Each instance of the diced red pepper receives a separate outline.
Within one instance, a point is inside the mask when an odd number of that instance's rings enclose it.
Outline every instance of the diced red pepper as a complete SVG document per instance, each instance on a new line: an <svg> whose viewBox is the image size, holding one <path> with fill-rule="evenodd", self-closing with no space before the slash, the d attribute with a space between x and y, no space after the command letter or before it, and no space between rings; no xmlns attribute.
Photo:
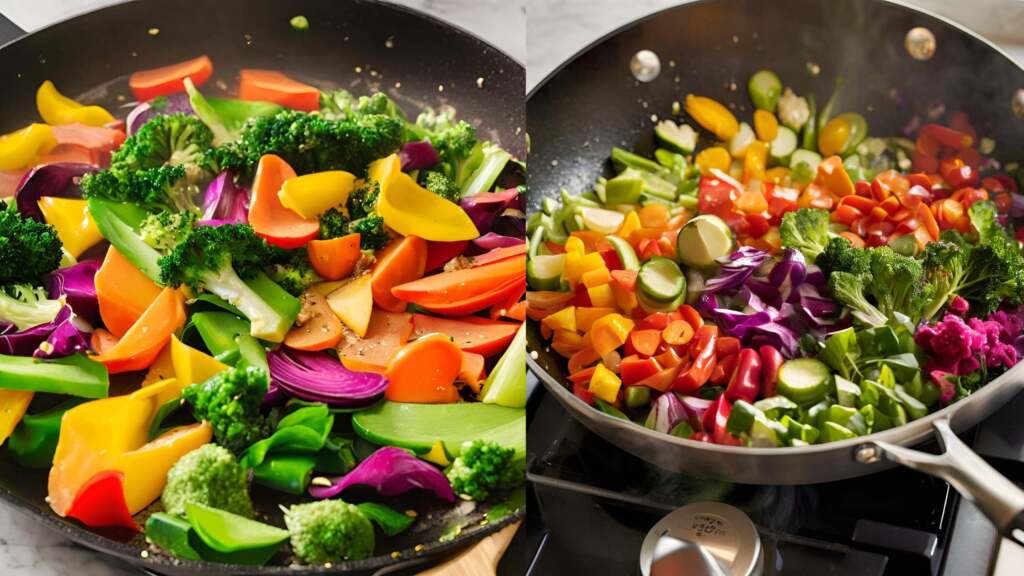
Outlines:
<svg viewBox="0 0 1024 576"><path fill-rule="evenodd" d="M971 147L974 142L974 138L970 135L961 131L950 128L933 123L929 123L921 127L920 134L929 137L942 146L959 150Z"/></svg>
<svg viewBox="0 0 1024 576"><path fill-rule="evenodd" d="M138 532L139 528L132 517L124 496L124 473L115 469L97 473L80 488L66 514L69 517L75 518L87 526L95 528L112 527L126 528Z"/></svg>
<svg viewBox="0 0 1024 576"><path fill-rule="evenodd" d="M608 270L621 270L623 267L617 254L613 249L605 249L598 251L604 261Z"/></svg>
<svg viewBox="0 0 1024 576"><path fill-rule="evenodd" d="M726 445L741 445L740 440L727 431L726 425L731 412L732 404L723 394L716 398L705 413L703 420L703 424L706 431L710 431L711 440L715 443Z"/></svg>
<svg viewBox="0 0 1024 576"><path fill-rule="evenodd" d="M761 378L761 392L764 398L774 396L776 392L779 369L783 363L784 359L780 351L771 345L762 345L758 350L762 361Z"/></svg>
<svg viewBox="0 0 1024 576"><path fill-rule="evenodd" d="M718 330L716 326L706 325L700 328L691 342L691 353L692 363L680 373L673 384L673 389L684 394L693 393L706 383L709 379L716 363L716 348L718 337Z"/></svg>
<svg viewBox="0 0 1024 576"><path fill-rule="evenodd" d="M761 374L762 364L760 356L756 350L749 348L745 348L739 351L735 369L724 394L730 401L743 400L752 403L757 399L761 386Z"/></svg>
<svg viewBox="0 0 1024 576"><path fill-rule="evenodd" d="M770 225L769 219L760 213L754 213L752 214L747 214L745 218L747 225L747 234L753 238L759 238L769 231Z"/></svg>
<svg viewBox="0 0 1024 576"><path fill-rule="evenodd" d="M588 389L587 385L584 383L575 383L574 381L572 391L574 395L578 397L589 405L594 405L594 395Z"/></svg>
<svg viewBox="0 0 1024 576"><path fill-rule="evenodd" d="M630 333L629 340L633 348L637 354L647 357L655 355L662 340L662 334L660 330L654 329L645 329L641 330L635 330Z"/></svg>
<svg viewBox="0 0 1024 576"><path fill-rule="evenodd" d="M741 342L738 338L725 336L721 336L717 339L716 348L716 353L720 356L727 356L737 354L742 347Z"/></svg>
<svg viewBox="0 0 1024 576"><path fill-rule="evenodd" d="M647 315L636 323L636 329L651 329L659 331L659 332L665 328L672 319L669 313L657 312Z"/></svg>
<svg viewBox="0 0 1024 576"><path fill-rule="evenodd" d="M611 270L610 275L613 282L615 282L624 289L631 292L635 292L636 283L638 272L635 270Z"/></svg>
<svg viewBox="0 0 1024 576"><path fill-rule="evenodd" d="M741 192L732 184L713 176L703 176L700 181L698 195L699 211L704 214L713 214L721 217L733 211L735 202Z"/></svg>
<svg viewBox="0 0 1024 576"><path fill-rule="evenodd" d="M714 385L726 385L732 377L738 358L738 354L734 353L723 356L719 355L715 368L709 380Z"/></svg>
<svg viewBox="0 0 1024 576"><path fill-rule="evenodd" d="M941 161L939 170L946 183L953 189L957 189L970 186L974 186L978 181L978 174L976 170L959 158L953 158Z"/></svg>
<svg viewBox="0 0 1024 576"><path fill-rule="evenodd" d="M641 358L638 356L628 356L622 360L619 366L619 376L623 384L628 386L633 385L658 373L662 368L654 358Z"/></svg>

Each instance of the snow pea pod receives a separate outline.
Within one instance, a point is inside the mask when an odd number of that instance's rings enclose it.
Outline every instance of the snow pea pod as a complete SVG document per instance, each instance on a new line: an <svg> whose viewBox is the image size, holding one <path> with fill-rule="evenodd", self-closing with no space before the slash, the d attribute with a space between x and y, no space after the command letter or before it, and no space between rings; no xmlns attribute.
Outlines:
<svg viewBox="0 0 1024 576"><path fill-rule="evenodd" d="M381 504L370 502L365 502L356 505L365 516L378 525L384 534L388 536L394 536L406 530L413 523L414 518L400 512L394 510L387 506Z"/></svg>
<svg viewBox="0 0 1024 576"><path fill-rule="evenodd" d="M199 540L213 552L208 559L220 561L225 557L236 563L251 565L262 565L271 558L280 545L290 536L286 530L251 520L245 517L195 503L189 503L186 508L189 522Z"/></svg>
<svg viewBox="0 0 1024 576"><path fill-rule="evenodd" d="M318 456L311 454L273 454L265 458L262 463L253 469L253 480L257 483L272 489L289 494L298 495L303 495L308 487Z"/></svg>

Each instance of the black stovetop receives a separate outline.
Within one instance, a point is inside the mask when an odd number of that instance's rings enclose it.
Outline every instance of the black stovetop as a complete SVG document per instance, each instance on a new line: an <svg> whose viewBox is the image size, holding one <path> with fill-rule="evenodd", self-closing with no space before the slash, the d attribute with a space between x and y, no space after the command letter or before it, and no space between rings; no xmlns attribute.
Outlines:
<svg viewBox="0 0 1024 576"><path fill-rule="evenodd" d="M745 511L757 525L765 551L765 575L949 576L987 573L998 544L995 531L970 503L960 498L945 482L914 471L898 469L856 479L805 486L754 486L699 479L665 471L613 446L578 423L540 386L530 399L528 445L530 492L527 539L528 575L571 574L638 575L637 562L641 543L648 530L662 517L684 504L701 501L724 501ZM1024 394L976 430L963 437L1002 472L1024 483L1024 428L1019 425L1019 414L1024 413Z"/></svg>

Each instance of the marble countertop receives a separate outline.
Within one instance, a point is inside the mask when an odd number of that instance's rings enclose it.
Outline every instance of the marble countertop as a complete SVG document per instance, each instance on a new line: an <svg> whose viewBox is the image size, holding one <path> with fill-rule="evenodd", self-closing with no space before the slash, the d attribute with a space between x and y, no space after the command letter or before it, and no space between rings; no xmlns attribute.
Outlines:
<svg viewBox="0 0 1024 576"><path fill-rule="evenodd" d="M4 505L0 505L0 575L9 576L136 576L142 573L127 565L78 546L40 525L25 515ZM521 62L526 62L525 11L522 3L502 0L387 0L393 3L406 5L431 14L463 28L488 41ZM68 17L121 1L114 0L0 0L0 12L22 28L30 32Z"/></svg>

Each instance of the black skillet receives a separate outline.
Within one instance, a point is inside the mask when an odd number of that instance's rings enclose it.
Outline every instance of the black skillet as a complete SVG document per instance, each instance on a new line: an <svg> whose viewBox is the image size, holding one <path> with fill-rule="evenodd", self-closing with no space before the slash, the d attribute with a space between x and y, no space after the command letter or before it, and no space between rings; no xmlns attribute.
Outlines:
<svg viewBox="0 0 1024 576"><path fill-rule="evenodd" d="M465 31L406 8L361 0L216 0L177 0L173 2L138 0L72 18L6 44L0 51L0 100L5 104L0 129L3 134L38 119L34 93L43 80L52 80L64 94L126 114L120 107L132 99L126 79L133 71L158 67L207 53L214 63L214 76L202 90L229 94L242 67L277 69L323 88L347 88L357 94L383 89L412 116L422 107L455 106L459 116L479 126L481 136L495 140L518 157L525 157L524 67L507 55ZM397 509L415 509L421 513L410 531L394 539L379 539L374 558L326 567L313 566L289 567L290 557L282 552L264 569L177 560L152 551L143 556L146 545L140 535L127 542L88 531L75 522L57 517L46 504L46 472L29 472L17 466L0 449L0 499L78 543L157 573L193 575L375 573L458 549L522 517L523 512L481 525L483 507L466 516L452 515L431 496L419 494L391 502ZM282 525L278 505L292 503L278 493L256 488L253 494L257 509L271 522ZM0 33L6 41L25 34L6 19L0 21ZM309 30L293 30L288 21L300 13L309 19ZM468 523L460 532L452 528L458 519Z"/></svg>

